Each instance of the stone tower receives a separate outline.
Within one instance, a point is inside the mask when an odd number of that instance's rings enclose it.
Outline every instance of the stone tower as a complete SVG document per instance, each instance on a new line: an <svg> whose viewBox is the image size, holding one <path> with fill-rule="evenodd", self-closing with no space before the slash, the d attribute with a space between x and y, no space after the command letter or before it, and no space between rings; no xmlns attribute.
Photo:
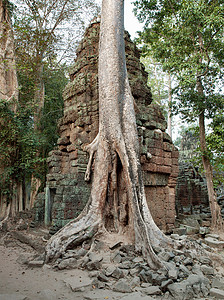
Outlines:
<svg viewBox="0 0 224 300"><path fill-rule="evenodd" d="M93 141L98 132L98 60L99 22L93 22L86 31L85 35L76 52L77 56L75 63L70 70L70 82L64 90L64 117L60 120L59 129L60 136L57 149L50 152L48 157L49 171L44 194L40 194L37 208L36 219L40 219L41 205L44 212L46 225L52 225L56 230L64 225L71 219L77 217L82 210L90 195L91 182L85 182L84 178L89 156L83 150L83 146ZM132 92L136 105L136 114L141 150L141 158L147 201L156 224L163 230L168 231L173 228L175 219L175 187L178 174L178 152L172 143L170 136L165 132L166 122L158 105L152 104L152 97L150 89L147 85L147 79L148 75L140 61L140 53L130 38L129 33L125 33L127 68Z"/></svg>

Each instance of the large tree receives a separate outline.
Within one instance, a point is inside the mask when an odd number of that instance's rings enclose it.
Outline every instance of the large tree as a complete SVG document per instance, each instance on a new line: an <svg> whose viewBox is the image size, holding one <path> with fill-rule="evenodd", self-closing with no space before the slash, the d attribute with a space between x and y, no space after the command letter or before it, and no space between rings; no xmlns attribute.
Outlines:
<svg viewBox="0 0 224 300"><path fill-rule="evenodd" d="M94 170L94 177L89 201L86 207L79 217L69 223L50 239L46 247L46 261L58 257L65 252L67 248L80 244L87 239L91 239L95 234L101 233L106 240L110 233L122 234L122 239L134 244L137 250L142 251L152 269L163 266L153 250L154 245L166 245L170 242L154 223L148 208L145 195L139 157L139 145L133 101L128 81L125 58L124 34L124 0L102 0L102 8L100 34L99 67L99 132L96 138L87 148L88 152L97 151Z"/></svg>
<svg viewBox="0 0 224 300"><path fill-rule="evenodd" d="M11 23L11 5L9 1L5 0L0 0L0 100L1 104L9 106L10 114L16 113L18 98L18 85L15 62L14 41ZM9 202L7 198L0 189L0 219L6 220L10 213L14 214L19 206L18 202L21 203L21 198L19 195L19 199L15 196L13 202L12 199ZM5 167L7 167L7 160L2 160L0 166L0 177L4 177ZM2 131L6 121L1 115L0 120L0 131ZM0 155L0 159L2 158Z"/></svg>
<svg viewBox="0 0 224 300"><path fill-rule="evenodd" d="M196 1L190 0L177 1L171 0L156 1L142 0L135 1L136 11L140 20L145 22L145 29L141 36L145 43L150 45L153 50L154 55L163 65L165 69L175 75L178 86L176 95L180 101L176 107L188 121L193 121L198 118L201 155L207 183L213 228L222 228L223 222L219 207L217 203L213 182L213 171L206 143L206 136L205 119L214 117L223 105L223 96L218 93L220 78L222 78L223 68L223 56L224 10L223 1L216 1L200 0Z"/></svg>

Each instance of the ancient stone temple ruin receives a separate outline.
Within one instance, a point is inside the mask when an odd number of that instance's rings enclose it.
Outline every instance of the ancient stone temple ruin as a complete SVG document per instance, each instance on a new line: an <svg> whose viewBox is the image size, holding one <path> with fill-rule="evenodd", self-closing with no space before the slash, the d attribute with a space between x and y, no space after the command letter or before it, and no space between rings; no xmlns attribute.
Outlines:
<svg viewBox="0 0 224 300"><path fill-rule="evenodd" d="M70 82L64 90L64 116L60 121L59 128L60 136L57 149L50 151L48 161L49 165L45 193L39 194L37 203L36 220L41 219L41 208L44 215L45 225L51 225L55 230L66 224L71 219L77 217L82 210L90 195L91 183L84 180L89 155L83 150L83 146L93 141L98 132L98 65L99 22L91 24L77 50L77 57L74 65L70 71ZM148 76L140 62L140 52L130 39L129 34L125 33L127 67L132 91L136 106L136 114L141 150L141 162L143 171L147 200L154 220L161 229L168 231L173 228L175 219L175 187L178 174L178 152L172 143L170 136L165 132L166 122L158 105L152 104L152 96L146 80Z"/></svg>
<svg viewBox="0 0 224 300"><path fill-rule="evenodd" d="M188 163L181 162L179 166L179 174L177 182L176 195L176 205L177 213L188 213L192 214L198 211L196 209L202 210L204 207L209 209L208 193L207 188L206 180L198 170L193 166Z"/></svg>

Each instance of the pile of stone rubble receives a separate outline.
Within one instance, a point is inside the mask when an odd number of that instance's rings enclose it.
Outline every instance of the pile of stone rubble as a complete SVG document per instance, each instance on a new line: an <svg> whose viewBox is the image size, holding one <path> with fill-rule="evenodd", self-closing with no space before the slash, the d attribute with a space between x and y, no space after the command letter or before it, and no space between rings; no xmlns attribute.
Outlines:
<svg viewBox="0 0 224 300"><path fill-rule="evenodd" d="M210 235L203 239L194 239L190 237L174 234L170 236L177 241L179 245L178 249L169 250L159 249L154 249L158 256L164 263L165 268L161 270L155 271L151 270L143 258L136 253L133 246L129 245L123 246L119 243L113 247L114 249L107 252L102 251L104 244L101 242L96 242L94 252L91 252L83 248L76 250L67 250L63 257L57 260L53 267L60 270L72 268L77 268L89 270L89 280L79 287L70 285L73 291L84 291L86 286L92 286L93 289L108 289L126 294L130 293L130 297L134 294L142 299L142 297L161 299L224 299L224 280L222 272L218 272L211 258L217 257L219 265L224 264L224 241L218 241L219 235ZM212 248L217 245L214 241L222 243L218 248Z"/></svg>

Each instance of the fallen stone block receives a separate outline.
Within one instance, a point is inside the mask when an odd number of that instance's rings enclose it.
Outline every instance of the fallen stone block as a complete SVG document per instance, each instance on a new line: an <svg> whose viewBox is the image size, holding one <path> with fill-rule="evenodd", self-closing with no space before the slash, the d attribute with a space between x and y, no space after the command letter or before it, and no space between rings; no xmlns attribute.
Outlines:
<svg viewBox="0 0 224 300"><path fill-rule="evenodd" d="M122 279L119 280L119 281L114 284L113 290L118 292L125 293L131 293L132 291L132 290L129 284L126 280Z"/></svg>
<svg viewBox="0 0 224 300"><path fill-rule="evenodd" d="M215 288L211 288L210 291L210 296L215 297L217 299L224 299L224 290L219 289Z"/></svg>
<svg viewBox="0 0 224 300"><path fill-rule="evenodd" d="M91 286L92 284L92 280L88 277L87 273L81 273L78 277L74 278L65 278L64 281L66 285L66 286L70 287L73 292L79 291L83 291L83 289L84 289Z"/></svg>
<svg viewBox="0 0 224 300"><path fill-rule="evenodd" d="M186 228L182 227L184 228L174 228L173 230L173 234L184 235L186 234Z"/></svg>
<svg viewBox="0 0 224 300"><path fill-rule="evenodd" d="M220 241L212 237L206 237L204 240L207 245L211 247L214 247L219 249L223 249L224 247L224 241Z"/></svg>
<svg viewBox="0 0 224 300"><path fill-rule="evenodd" d="M208 275L214 275L214 269L212 267L205 265L201 265L201 272L202 270L203 274Z"/></svg>
<svg viewBox="0 0 224 300"><path fill-rule="evenodd" d="M157 286L151 286L149 287L144 289L143 292L148 295L160 295L161 293L161 291L159 287Z"/></svg>
<svg viewBox="0 0 224 300"><path fill-rule="evenodd" d="M186 228L186 234L190 235L188 234L194 234L199 233L199 227L194 227L187 225L182 224L181 223L180 228Z"/></svg>
<svg viewBox="0 0 224 300"><path fill-rule="evenodd" d="M29 267L42 267L44 265L44 261L40 261L32 260L34 261L29 261L28 264Z"/></svg>
<svg viewBox="0 0 224 300"><path fill-rule="evenodd" d="M224 290L224 279L222 278L213 278L212 283L212 288L216 288L219 289Z"/></svg>

